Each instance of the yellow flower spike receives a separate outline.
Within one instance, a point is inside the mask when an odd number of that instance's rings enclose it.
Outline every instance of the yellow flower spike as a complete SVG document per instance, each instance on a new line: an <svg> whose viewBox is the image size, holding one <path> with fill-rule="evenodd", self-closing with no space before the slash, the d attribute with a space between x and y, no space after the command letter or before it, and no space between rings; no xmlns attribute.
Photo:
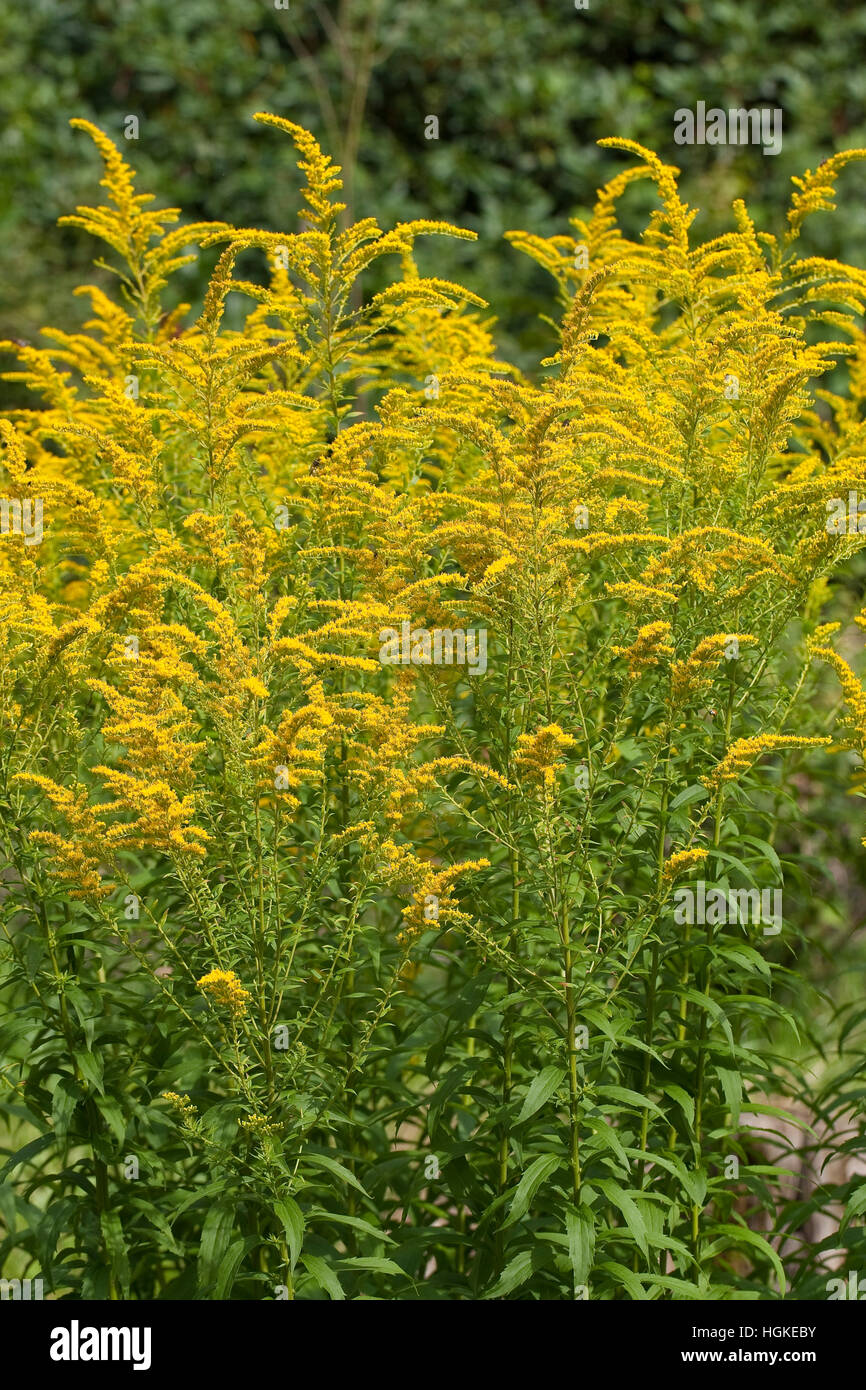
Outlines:
<svg viewBox="0 0 866 1390"><path fill-rule="evenodd" d="M252 996L243 987L235 972L214 969L197 981L197 985L217 1006L228 1008L233 1020L238 1021L245 1015Z"/></svg>
<svg viewBox="0 0 866 1390"><path fill-rule="evenodd" d="M613 582L606 585L606 592L612 597L622 598L628 606L638 611L645 609L651 610L661 608L664 604L677 603L678 595L673 590L660 587L651 587L634 580Z"/></svg>
<svg viewBox="0 0 866 1390"><path fill-rule="evenodd" d="M841 623L837 622L831 622L817 627L808 642L808 647L811 652L815 652L817 649L825 647L829 638L837 633L841 630ZM854 621L859 622L856 616Z"/></svg>
<svg viewBox="0 0 866 1390"><path fill-rule="evenodd" d="M808 646L811 657L825 662L833 668L839 680L847 712L845 723L847 731L847 745L857 749L863 757L866 752L866 694L859 679L846 661L832 648L823 644L823 640L838 628L840 624L828 624L817 630Z"/></svg>
<svg viewBox="0 0 866 1390"><path fill-rule="evenodd" d="M822 162L815 172L807 170L803 177L791 176L795 189L788 214L789 229L786 235L786 241L793 241L798 237L805 218L816 211L833 211L836 205L832 200L837 176L849 162L866 159L866 150L854 148L837 153Z"/></svg>
<svg viewBox="0 0 866 1390"><path fill-rule="evenodd" d="M302 127L284 118L267 113L258 112L253 115L256 121L287 133L293 141L298 152L298 167L305 175L308 183L302 193L310 211L303 214L308 217L312 214L314 226L319 229L329 226L344 209L345 205L331 201L331 195L342 188L341 169L324 153L313 135Z"/></svg>
<svg viewBox="0 0 866 1390"><path fill-rule="evenodd" d="M267 700L269 693L267 687L256 677L251 676L243 679L240 684L242 688L246 690L255 698L261 700Z"/></svg>
<svg viewBox="0 0 866 1390"><path fill-rule="evenodd" d="M707 685L712 678L714 668L724 660L735 659L739 654L739 647L757 644L758 639L752 635L740 633L717 633L702 639L687 659L675 662L671 665L672 697L675 703L682 702Z"/></svg>
<svg viewBox="0 0 866 1390"><path fill-rule="evenodd" d="M724 783L736 780L758 757L769 752L802 750L814 747L825 747L832 744L833 739L829 737L802 737L790 735L761 735L735 740L705 782L708 787L715 789Z"/></svg>
<svg viewBox="0 0 866 1390"><path fill-rule="evenodd" d="M709 853L706 849L694 848L675 852L666 859L663 866L661 878L663 884L668 884L697 864L705 861Z"/></svg>
<svg viewBox="0 0 866 1390"><path fill-rule="evenodd" d="M74 223L108 242L123 279L126 310L90 287L90 321L82 333L48 330L49 349L20 348L19 400L0 429L5 528L25 499L45 499L44 539L30 548L16 532L0 542L0 715L9 764L62 777L12 784L42 861L49 929L70 898L104 898L111 878L148 886L147 922L133 933L150 955L154 925L195 941L208 912L213 963L234 960L249 976L210 966L197 982L195 1014L221 1033L219 1097L243 1096L235 1137L266 1186L266 1155L309 1066L291 1080L256 1046L226 1049L226 1033L257 1020L260 984L278 1016L302 1020L312 1060L358 1097L360 1122L394 1027L392 968L420 977L419 1006L463 929L513 997L535 998L570 970L583 989L606 991L604 920L625 943L642 909L619 891L648 865L639 832L655 820L666 775L723 789L763 754L830 743L780 734L736 739L795 688L788 634L818 621L843 563L863 544L849 492L865 493L866 336L849 311L866 303L866 273L817 256L794 260L736 204L732 230L696 246L673 168L632 142L609 142L634 158L561 237L509 237L554 276L566 316L554 370L526 379L498 353L478 300L448 281L421 278L411 256L418 235L469 235L431 220L381 230L373 218L342 227L339 171L310 134L277 116L262 119L295 140L305 184L302 227L293 233L226 229L198 321L162 309L158 289L195 237L134 192L133 175L106 137L90 128L106 162L109 206L79 210ZM382 627L487 625L503 660L485 681L376 659ZM576 910L563 963L517 950L507 918L544 919L547 879ZM688 702L713 680L734 687L731 644L749 647L726 754ZM850 745L866 749L866 697L856 672L831 649L839 624L822 624L808 646L841 680ZM576 821L552 815L557 786L584 751L599 773ZM661 195L639 242L624 234L615 203L649 179ZM844 156L798 182L790 226L829 201ZM655 871L661 891L700 872L712 849L675 848ZM373 923L394 917L405 948L447 932L446 952L378 950ZM190 1139L203 1126L188 1096L163 1094ZM361 1030L349 1052L335 1024L350 993ZM260 940L255 984L240 936L253 908ZM61 946L57 969L97 973L98 958ZM813 385L845 353L844 396ZM99 905L100 930L114 937L128 902ZM846 539L824 529L831 499L845 499ZM602 807L623 794L633 802L614 834ZM822 714L799 703L783 727L806 730ZM538 929L553 940L566 925L555 911ZM445 865L448 842L480 857ZM649 1046L665 1031L662 1015L644 1021ZM644 1156L665 1138L649 1115ZM179 1046L197 1020L180 1011ZM622 989L643 991L626 969ZM288 1068L304 1059L293 1041Z"/></svg>
<svg viewBox="0 0 866 1390"><path fill-rule="evenodd" d="M556 769L564 764L564 754L576 746L577 740L564 732L558 724L552 723L541 728L534 734L523 734L518 737L516 748L515 761L530 784L539 785L547 792L554 787Z"/></svg>
<svg viewBox="0 0 866 1390"><path fill-rule="evenodd" d="M66 838L53 831L34 830L30 834L31 842L43 845L48 851L56 873L71 898L96 901L109 895L114 889L113 883L103 880L100 870L102 865L114 859L110 838L110 826L96 815L96 809L88 804L87 789L79 786L73 789L62 787L48 777L22 773L15 776L15 782L34 787L45 795L54 809L64 819L70 835Z"/></svg>
<svg viewBox="0 0 866 1390"><path fill-rule="evenodd" d="M659 664L663 658L674 655L674 649L668 640L671 634L671 623L664 621L655 621L641 627L634 642L627 647L613 646L612 650L615 655L624 657L629 662L629 676L633 679L637 678L643 671Z"/></svg>
<svg viewBox="0 0 866 1390"><path fill-rule="evenodd" d="M245 1130L252 1136L259 1137L272 1137L278 1135L283 1129L282 1125L269 1122L266 1116L256 1114L238 1118L238 1125Z"/></svg>
<svg viewBox="0 0 866 1390"><path fill-rule="evenodd" d="M452 888L456 879L465 873L478 872L491 866L488 859L465 861L437 870L430 862L419 859L408 846L396 844L393 840L386 840L381 847L385 871L396 891L405 891L407 886L412 895L402 914L403 926L397 937L398 943L408 944L425 931L448 925L465 925L470 919L459 908L453 896Z"/></svg>
<svg viewBox="0 0 866 1390"><path fill-rule="evenodd" d="M165 1091L160 1094L172 1107L182 1121L188 1125L192 1124L198 1115L197 1107L191 1101L188 1094L181 1095L172 1091Z"/></svg>

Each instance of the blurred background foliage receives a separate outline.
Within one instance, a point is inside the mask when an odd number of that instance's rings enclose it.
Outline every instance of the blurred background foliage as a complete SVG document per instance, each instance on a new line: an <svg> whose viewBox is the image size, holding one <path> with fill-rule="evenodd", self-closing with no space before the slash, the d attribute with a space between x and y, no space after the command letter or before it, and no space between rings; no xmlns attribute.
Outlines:
<svg viewBox="0 0 866 1390"><path fill-rule="evenodd" d="M702 239L730 225L730 201L744 195L760 228L779 224L788 197L790 177L844 147L866 144L866 7L856 1L818 5L802 0L757 4L726 0L666 4L597 0L578 10L574 0L512 0L476 5L460 0L28 0L26 7L0 6L0 255L2 336L33 340L42 324L80 321L86 306L70 297L94 253L78 231L54 229L56 218L93 197L99 164L88 142L67 127L70 116L89 117L123 145L125 117L137 116L141 133L123 151L140 173L140 186L193 219L226 219L240 225L295 229L297 183L285 143L264 138L250 116L266 109L308 126L345 169L352 216L376 215L382 225L417 216L455 220L478 231L481 243L425 249L424 270L462 280L487 299L502 325L502 348L528 365L549 349L549 335L537 317L551 291L543 273L501 240L506 230L522 226L545 236L567 230L567 218L591 205L598 185L626 161L594 143L610 133L638 139L684 169L684 194L701 212L694 231ZM673 143L673 112L700 100L709 106L772 105L784 111L784 147L776 158L755 148L681 147ZM848 170L841 213L811 223L814 250L861 261L866 169ZM440 119L439 140L425 139L426 116ZM192 270L186 297L196 301L203 275ZM649 188L633 192L636 218Z"/></svg>
<svg viewBox="0 0 866 1390"><path fill-rule="evenodd" d="M539 315L554 308L553 282L502 239L511 227L548 235L568 230L568 218L591 207L597 187L627 162L595 141L613 133L646 143L683 170L682 193L699 212L694 235L702 240L731 226L730 202L742 195L760 229L782 226L792 178L838 150L866 143L866 5L785 0L759 4L704 0L665 5L591 0L583 11L570 0L510 0L476 5L457 0L288 0L288 8L261 0L30 0L25 7L0 7L0 277L0 337L35 341L43 323L73 329L88 312L73 286L102 275L90 268L95 249L79 231L54 226L74 205L97 201L98 160L89 142L67 126L71 116L91 118L119 144L159 206L179 206L187 220L216 219L275 230L296 228L298 181L287 142L269 138L250 118L257 109L281 114L307 127L345 168L348 216L376 216L382 226L413 217L444 218L475 229L481 241L424 246L423 270L462 281L489 301L503 353L529 368L553 348L550 332ZM811 984L836 996L815 1006L816 1038L827 1027L827 1008L861 995L866 959L863 810L849 797L840 759L828 758L798 789L811 818L806 843L792 844L802 825L775 809L777 847L802 855L802 882L786 891L786 915L813 945ZM751 147L676 146L673 113L701 100L712 106L781 106L785 142L777 158ZM837 214L810 219L806 233L812 251L866 265L866 166L853 165L844 173ZM849 624L866 591L862 556L834 584L824 616ZM197 302L215 251L185 272L184 297ZM636 229L643 224L652 190L642 183L625 199ZM124 142L126 117L139 118L139 140ZM838 691L826 673L821 684L829 711ZM439 118L439 140L424 138L429 115Z"/></svg>

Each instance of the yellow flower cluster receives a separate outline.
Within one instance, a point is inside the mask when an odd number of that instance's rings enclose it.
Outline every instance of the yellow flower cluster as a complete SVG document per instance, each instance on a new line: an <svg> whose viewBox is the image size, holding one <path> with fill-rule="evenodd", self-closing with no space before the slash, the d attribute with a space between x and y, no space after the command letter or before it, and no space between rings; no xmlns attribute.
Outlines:
<svg viewBox="0 0 866 1390"><path fill-rule="evenodd" d="M402 914L402 929L398 937L401 943L408 944L426 930L437 930L446 924L456 925L465 924L469 919L460 909L453 896L452 887L457 878L466 873L480 871L491 866L486 859L467 861L441 868L419 858L406 846L389 839L383 842L381 849L387 878L397 891L409 892L411 897Z"/></svg>
<svg viewBox="0 0 866 1390"><path fill-rule="evenodd" d="M190 1127L195 1121L198 1114L197 1108L191 1101L189 1095L185 1094L181 1095L172 1091L161 1092L163 1098L168 1102L184 1124Z"/></svg>
<svg viewBox="0 0 866 1390"><path fill-rule="evenodd" d="M685 724L687 704L746 646L771 660L790 621L816 605L837 541L825 530L826 500L866 484L859 458L866 385L866 336L855 318L866 300L863 273L797 251L803 219L831 203L836 175L858 152L845 152L796 182L785 240L757 233L743 204L734 205L735 229L703 247L690 242L694 212L679 197L675 169L630 140L603 142L635 162L600 189L595 209L565 237L509 236L553 276L564 310L559 341L536 381L501 360L479 299L452 282L420 275L413 254L419 237L473 235L430 219L383 230L372 217L345 227L339 170L306 130L279 116L257 116L294 143L304 184L301 228L283 233L210 224L177 227L178 210L154 211L112 141L82 120L104 163L105 206L79 208L66 224L98 238L118 262L124 303L86 286L91 316L81 333L48 332L44 347L16 347L20 369L7 375L43 402L13 409L0 424L0 474L9 499L45 502L44 535L38 546L11 532L0 543L0 718L23 822L65 894L103 908L114 883L144 866L186 894L195 937L219 927L222 902L236 889L256 940L255 965L281 932L287 887L304 902L345 900L359 860L403 900L401 935L409 943L433 924L471 923L454 894L457 878L488 866L484 857L446 865L441 839L460 815L510 849L518 803L546 816L559 771L580 740L607 770L633 742ZM431 629L490 628L491 670L383 660L378 633L405 623ZM197 245L221 246L199 317L164 306L162 291ZM719 789L764 753L827 745L830 739L767 734L734 739L705 784ZM840 677L853 745L866 752L866 694L821 628L811 647ZM650 179L659 202L641 239L630 241L617 220L617 202L638 179ZM238 1022L252 999L234 972L212 969L197 987ZM818 413L810 381L848 359L850 393L824 392ZM661 869L666 884L707 856L698 848L672 853ZM208 960L246 958L207 942ZM684 746L710 736L688 727ZM733 663L729 689L745 682Z"/></svg>
<svg viewBox="0 0 866 1390"><path fill-rule="evenodd" d="M258 1114L238 1118L238 1125L253 1137L270 1137L278 1135L281 1131L282 1126L268 1121L266 1116Z"/></svg>
<svg viewBox="0 0 866 1390"><path fill-rule="evenodd" d="M515 763L530 784L539 785L547 792L554 787L556 768L562 765L564 755L576 745L576 738L565 733L558 724L552 723L539 729L533 734L523 734L518 737L515 756Z"/></svg>
<svg viewBox="0 0 866 1390"><path fill-rule="evenodd" d="M792 735L759 735L735 740L727 750L724 757L713 770L707 780L707 786L716 787L723 783L737 780L744 771L748 770L756 759L766 753L798 750L831 745L831 737L803 737Z"/></svg>
<svg viewBox="0 0 866 1390"><path fill-rule="evenodd" d="M670 622L657 620L641 627L634 641L628 646L615 645L612 649L615 655L623 657L628 661L630 678L634 679L647 669L659 664L662 659L674 655L674 648L668 639L672 631Z"/></svg>
<svg viewBox="0 0 866 1390"><path fill-rule="evenodd" d="M668 884L697 864L703 862L708 857L708 850L701 848L693 848L675 852L664 861L661 878L663 884Z"/></svg>
<svg viewBox="0 0 866 1390"><path fill-rule="evenodd" d="M673 700L678 703L692 696L710 681L714 669L723 659L734 660L738 658L740 646L756 645L757 638L748 634L734 634L726 633L712 635L701 640L688 658L673 663L671 667L671 687Z"/></svg>
<svg viewBox="0 0 866 1390"><path fill-rule="evenodd" d="M862 756L866 750L866 692L849 664L831 647L822 639L829 635L826 627L810 642L810 652L813 657L824 661L834 669L839 680L847 711L846 724L851 746L856 747Z"/></svg>
<svg viewBox="0 0 866 1390"><path fill-rule="evenodd" d="M243 987L235 972L214 969L196 982L198 988L204 993L217 1005L228 1009L233 1019L238 1020L245 1015L251 996Z"/></svg>
<svg viewBox="0 0 866 1390"><path fill-rule="evenodd" d="M54 831L35 830L30 833L32 841L43 846L48 850L57 876L72 898L97 900L111 893L114 885L102 878L101 865L113 857L109 839L109 827L101 820L88 802L86 788L68 789L45 777L27 773L18 773L15 781L42 791L68 828L68 836L63 836Z"/></svg>

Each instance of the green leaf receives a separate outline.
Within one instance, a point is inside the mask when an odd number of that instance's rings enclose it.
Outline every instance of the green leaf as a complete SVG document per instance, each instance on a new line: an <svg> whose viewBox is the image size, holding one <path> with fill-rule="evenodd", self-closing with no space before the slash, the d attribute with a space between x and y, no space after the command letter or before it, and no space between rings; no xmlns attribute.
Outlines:
<svg viewBox="0 0 866 1390"><path fill-rule="evenodd" d="M349 1169L335 1159L325 1155L309 1153L304 1156L304 1161L307 1166L323 1168L339 1178L354 1188L364 1196L368 1196L365 1190Z"/></svg>
<svg viewBox="0 0 866 1390"><path fill-rule="evenodd" d="M203 1224L198 1260L198 1278L200 1290L204 1292L209 1290L217 1278L220 1266L228 1248L234 1223L236 1206L226 1201L220 1201L209 1208Z"/></svg>
<svg viewBox="0 0 866 1390"><path fill-rule="evenodd" d="M779 1256L766 1239L750 1229L736 1225L720 1225L712 1227L714 1236L720 1236L705 1250L705 1258L709 1259L721 1250L741 1242L759 1249L771 1263L777 1275L781 1292L784 1297L787 1287L786 1276Z"/></svg>
<svg viewBox="0 0 866 1390"><path fill-rule="evenodd" d="M586 1121L587 1125L593 1132L596 1139L599 1144L615 1153L624 1170L628 1170L628 1157L613 1125L600 1116L589 1115Z"/></svg>
<svg viewBox="0 0 866 1390"><path fill-rule="evenodd" d="M130 1273L127 1248L123 1233L120 1217L116 1211L103 1211L100 1215L100 1224L111 1268L121 1288L124 1297L128 1297L130 1289Z"/></svg>
<svg viewBox="0 0 866 1390"><path fill-rule="evenodd" d="M310 1210L308 1215L311 1225L315 1218L320 1218L327 1222L349 1226L381 1243L393 1245L395 1242L392 1236L385 1231L376 1227L370 1222L359 1217L343 1213L328 1212L323 1208L319 1207Z"/></svg>
<svg viewBox="0 0 866 1390"><path fill-rule="evenodd" d="M681 1086L674 1084L668 1084L662 1087L662 1091L677 1103L683 1112L690 1128L694 1128L695 1114L695 1103L693 1099Z"/></svg>
<svg viewBox="0 0 866 1390"><path fill-rule="evenodd" d="M610 1179L594 1180L594 1185L600 1189L612 1204L617 1207L622 1214L629 1230L642 1253L646 1258L648 1251L646 1225L643 1216L633 1199L614 1181Z"/></svg>
<svg viewBox="0 0 866 1390"><path fill-rule="evenodd" d="M0 1181L3 1181L14 1168L23 1164L46 1148L52 1146L56 1141L56 1136L52 1133L48 1133L30 1141L13 1155L9 1158L0 1175Z"/></svg>
<svg viewBox="0 0 866 1390"><path fill-rule="evenodd" d="M866 1209L866 1182L857 1187L846 1202L844 1224L846 1225L852 1219L862 1214Z"/></svg>
<svg viewBox="0 0 866 1390"><path fill-rule="evenodd" d="M517 1186L504 1227L508 1227L522 1218L528 1209L534 1195L539 1188L561 1165L562 1160L559 1155L545 1154L534 1159L522 1176Z"/></svg>
<svg viewBox="0 0 866 1390"><path fill-rule="evenodd" d="M522 1123L541 1108L551 1097L556 1091L564 1079L566 1074L564 1069L555 1065L549 1065L536 1075L530 1085L517 1120L517 1125Z"/></svg>
<svg viewBox="0 0 866 1390"><path fill-rule="evenodd" d="M695 783L680 792L671 802L669 808L671 812L675 811L685 805L690 805L700 800L705 800L709 795L706 788L701 783Z"/></svg>
<svg viewBox="0 0 866 1390"><path fill-rule="evenodd" d="M405 1271L394 1261L386 1257L374 1256L360 1256L356 1257L348 1257L341 1260L341 1268L363 1269L405 1277Z"/></svg>
<svg viewBox="0 0 866 1390"><path fill-rule="evenodd" d="M88 1047L92 1047L93 1042L95 1018L98 1014L98 1005L94 1008L94 1003L82 989L73 983L67 983L64 990L65 996L72 1005L82 1027Z"/></svg>
<svg viewBox="0 0 866 1390"><path fill-rule="evenodd" d="M759 854L770 863L780 883L783 879L783 871L781 862L774 847L767 841L744 833L741 837L741 843L750 845L758 850Z"/></svg>
<svg viewBox="0 0 866 1390"><path fill-rule="evenodd" d="M99 1095L95 1098L97 1107L112 1132L121 1145L124 1141L126 1133L126 1124L119 1104L113 1097Z"/></svg>
<svg viewBox="0 0 866 1390"><path fill-rule="evenodd" d="M182 1255L182 1251L176 1240L170 1225L165 1216L156 1208L143 1201L137 1201L132 1204L143 1213L144 1219L162 1235L168 1248L176 1255Z"/></svg>
<svg viewBox="0 0 866 1390"><path fill-rule="evenodd" d="M720 948L719 953L722 959L733 961L745 969L751 974L758 972L769 980L771 976L771 969L768 961L753 947L743 944L735 946L727 946Z"/></svg>
<svg viewBox="0 0 866 1390"><path fill-rule="evenodd" d="M304 1228L304 1218L300 1208L291 1196L287 1196L285 1199L275 1202L273 1209L283 1226L289 1250L292 1271L294 1270L302 1248Z"/></svg>
<svg viewBox="0 0 866 1390"><path fill-rule="evenodd" d="M661 1275L643 1274L642 1279L649 1285L669 1290L674 1293L678 1294L686 1301L702 1301L705 1296L695 1284L690 1284L685 1280L673 1276Z"/></svg>
<svg viewBox="0 0 866 1390"><path fill-rule="evenodd" d="M727 1108L731 1115L731 1130L736 1129L739 1123L742 1101L742 1080L740 1074L736 1071L716 1066L715 1070L721 1084L725 1098Z"/></svg>
<svg viewBox="0 0 866 1390"><path fill-rule="evenodd" d="M719 1004L711 995L692 989L684 989L681 996L697 1007L706 1011L719 1023L732 1051L735 1046L729 1019Z"/></svg>
<svg viewBox="0 0 866 1390"><path fill-rule="evenodd" d="M78 1050L73 1050L73 1057L81 1073L91 1087L100 1093L104 1092L103 1077L103 1066L101 1058L91 1052Z"/></svg>
<svg viewBox="0 0 866 1390"><path fill-rule="evenodd" d="M532 1251L521 1251L513 1257L503 1271L496 1285L483 1297L488 1298L505 1297L525 1282L532 1272L533 1266Z"/></svg>
<svg viewBox="0 0 866 1390"><path fill-rule="evenodd" d="M649 1297L640 1280L630 1269L616 1261L605 1261L598 1267L614 1276L615 1284L621 1284L626 1291L630 1299L634 1301L647 1301Z"/></svg>
<svg viewBox="0 0 866 1390"><path fill-rule="evenodd" d="M335 1273L321 1257L308 1254L301 1255L301 1261L318 1286L329 1295L332 1300L336 1301L345 1300L345 1294Z"/></svg>
<svg viewBox="0 0 866 1390"><path fill-rule="evenodd" d="M692 1171L684 1170L682 1174L682 1182L685 1189L695 1206L699 1208L703 1208L707 1190L707 1174L705 1169L699 1168Z"/></svg>
<svg viewBox="0 0 866 1390"><path fill-rule="evenodd" d="M227 1298L231 1291L237 1270L251 1241L239 1238L230 1245L219 1264L213 1296L215 1300L222 1300Z"/></svg>
<svg viewBox="0 0 866 1390"><path fill-rule="evenodd" d="M69 1129L73 1114L83 1098L82 1087L70 1076L62 1076L57 1083L52 1096L52 1118L56 1134L60 1140L65 1139Z"/></svg>
<svg viewBox="0 0 866 1390"><path fill-rule="evenodd" d="M760 1102L750 1098L749 1106L750 1110L762 1115L773 1115L811 1135L813 1138L817 1138L817 1132L813 1125L790 1110Z"/></svg>
<svg viewBox="0 0 866 1390"><path fill-rule="evenodd" d="M570 1261L575 1285L586 1285L592 1264L595 1245L595 1225L592 1212L584 1204L577 1208L569 1207L566 1212L566 1226Z"/></svg>
<svg viewBox="0 0 866 1390"><path fill-rule="evenodd" d="M746 861L716 847L710 851L712 859L732 866L740 871L745 879L755 887L759 886Z"/></svg>
<svg viewBox="0 0 866 1390"><path fill-rule="evenodd" d="M598 1095L605 1096L631 1106L648 1109L662 1118L663 1113L657 1104L642 1094L616 1085L601 1085L597 1087Z"/></svg>

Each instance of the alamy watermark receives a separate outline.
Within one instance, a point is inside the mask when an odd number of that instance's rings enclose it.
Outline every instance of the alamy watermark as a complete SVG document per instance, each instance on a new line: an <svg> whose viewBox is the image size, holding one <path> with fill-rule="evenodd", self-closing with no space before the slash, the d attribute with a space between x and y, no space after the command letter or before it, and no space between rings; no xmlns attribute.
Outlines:
<svg viewBox="0 0 866 1390"><path fill-rule="evenodd" d="M858 1271L851 1270L846 1281L843 1277L830 1278L825 1285L827 1291L828 1301L866 1301L866 1279L860 1279Z"/></svg>
<svg viewBox="0 0 866 1390"><path fill-rule="evenodd" d="M714 107L707 110L705 102L699 101L694 111L682 107L674 113L674 140L676 144L745 145L762 145L764 155L778 155L782 148L782 110L778 108L737 108L726 110Z"/></svg>
<svg viewBox="0 0 866 1390"><path fill-rule="evenodd" d="M674 921L678 924L699 925L746 924L763 925L763 935L770 936L780 934L783 921L781 889L723 889L700 881L696 884L675 889Z"/></svg>
<svg viewBox="0 0 866 1390"><path fill-rule="evenodd" d="M29 1301L33 1300L40 1301L44 1298L43 1279L39 1277L32 1280L28 1278L22 1280L17 1278L12 1279L0 1278L0 1300Z"/></svg>
<svg viewBox="0 0 866 1390"><path fill-rule="evenodd" d="M43 502L41 498L29 499L1 498L0 503L0 534L5 535L11 534L23 535L25 545L41 544L43 536Z"/></svg>
<svg viewBox="0 0 866 1390"><path fill-rule="evenodd" d="M829 534L866 534L866 497L861 498L854 489L848 492L847 505L845 499L839 498L828 499L825 504L827 513L826 529Z"/></svg>
<svg viewBox="0 0 866 1390"><path fill-rule="evenodd" d="M380 646L379 659L382 664L447 665L466 665L472 674L484 674L487 669L487 632L486 628L470 629L412 629L408 620L403 622L400 630L392 627L382 629L379 634Z"/></svg>
<svg viewBox="0 0 866 1390"><path fill-rule="evenodd" d="M131 1362L134 1371L147 1370L151 1367L151 1353L152 1331L150 1327L112 1327L80 1326L78 1319L72 1319L69 1327L57 1326L51 1332L50 1358L54 1361L118 1361Z"/></svg>

